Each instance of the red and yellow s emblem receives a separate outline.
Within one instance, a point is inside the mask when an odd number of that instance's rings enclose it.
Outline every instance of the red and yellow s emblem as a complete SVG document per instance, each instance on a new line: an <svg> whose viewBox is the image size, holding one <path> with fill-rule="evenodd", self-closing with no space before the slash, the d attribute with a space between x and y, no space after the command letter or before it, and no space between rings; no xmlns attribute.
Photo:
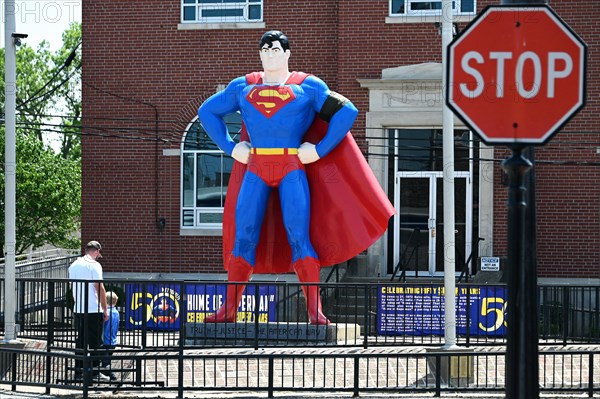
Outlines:
<svg viewBox="0 0 600 399"><path fill-rule="evenodd" d="M266 117L269 118L276 113L289 102L293 101L296 97L290 86L284 86L270 87L260 86L258 87L254 87L248 94L246 98L250 104L251 104Z"/></svg>

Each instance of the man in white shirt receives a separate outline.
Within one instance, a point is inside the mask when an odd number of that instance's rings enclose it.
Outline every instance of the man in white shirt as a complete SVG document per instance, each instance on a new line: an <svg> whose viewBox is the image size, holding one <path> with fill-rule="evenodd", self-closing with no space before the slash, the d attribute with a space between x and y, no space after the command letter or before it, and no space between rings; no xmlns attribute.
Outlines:
<svg viewBox="0 0 600 399"><path fill-rule="evenodd" d="M103 338L103 322L108 319L108 311L106 301L106 292L103 282L102 267L98 261L101 257L102 246L96 241L90 241L86 246L84 255L73 262L69 268L69 277L72 281L72 290L74 302L74 320L77 331L76 348L82 350L89 347L91 355L96 355L95 351L102 346ZM76 360L76 377L80 376L83 365L82 361ZM105 376L100 373L94 373L101 378Z"/></svg>

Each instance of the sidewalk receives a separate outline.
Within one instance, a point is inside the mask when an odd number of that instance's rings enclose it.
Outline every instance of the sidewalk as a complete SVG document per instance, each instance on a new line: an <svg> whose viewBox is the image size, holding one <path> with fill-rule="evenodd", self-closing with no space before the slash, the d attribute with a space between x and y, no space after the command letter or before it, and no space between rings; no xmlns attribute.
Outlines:
<svg viewBox="0 0 600 399"><path fill-rule="evenodd" d="M134 398L147 399L164 399L177 398L176 393L158 392L154 393L124 392L105 392L101 393L90 391L89 398L94 399L105 399L109 398L120 399L130 399ZM193 399L197 398L210 399L268 399L267 393L229 392L222 393L214 392L197 392L186 394L185 398ZM274 399L323 399L352 398L352 393L321 393L307 392L303 393L293 392L275 392ZM82 397L80 393L75 393L60 395L46 395L38 393L16 392L0 390L0 399L78 399ZM361 393L359 398L370 399L408 399L435 398L434 393ZM497 392L489 393L442 393L441 398L460 399L504 399L504 393ZM589 398L584 394L567 394L561 395L540 393L540 399L560 399ZM594 398L600 397L596 394Z"/></svg>

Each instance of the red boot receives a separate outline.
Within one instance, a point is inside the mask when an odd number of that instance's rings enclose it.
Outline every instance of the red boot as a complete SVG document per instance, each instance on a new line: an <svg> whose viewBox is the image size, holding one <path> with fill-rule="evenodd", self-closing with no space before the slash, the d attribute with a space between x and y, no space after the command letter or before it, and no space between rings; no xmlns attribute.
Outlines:
<svg viewBox="0 0 600 399"><path fill-rule="evenodd" d="M245 288L245 284L228 284L225 302L218 310L217 312L205 318L205 322L208 323L235 322L238 308L242 298L242 294ZM253 271L253 267L241 257L232 257L232 258L228 267L228 282L247 283Z"/></svg>
<svg viewBox="0 0 600 399"><path fill-rule="evenodd" d="M330 322L323 313L322 310L321 298L318 284L313 285L303 285L302 288L307 304L308 315L310 324L323 325L330 324ZM305 257L307 258L297 260L293 265L293 267L301 283L320 283L320 264L318 260L312 257Z"/></svg>

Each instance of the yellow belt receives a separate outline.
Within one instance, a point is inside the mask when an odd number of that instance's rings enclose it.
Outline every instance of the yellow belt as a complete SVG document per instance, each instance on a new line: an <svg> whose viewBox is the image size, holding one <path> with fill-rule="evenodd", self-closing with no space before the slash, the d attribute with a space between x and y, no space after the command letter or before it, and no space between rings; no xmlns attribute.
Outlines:
<svg viewBox="0 0 600 399"><path fill-rule="evenodd" d="M297 155L298 153L298 149L296 148L251 148L251 154L262 155Z"/></svg>

